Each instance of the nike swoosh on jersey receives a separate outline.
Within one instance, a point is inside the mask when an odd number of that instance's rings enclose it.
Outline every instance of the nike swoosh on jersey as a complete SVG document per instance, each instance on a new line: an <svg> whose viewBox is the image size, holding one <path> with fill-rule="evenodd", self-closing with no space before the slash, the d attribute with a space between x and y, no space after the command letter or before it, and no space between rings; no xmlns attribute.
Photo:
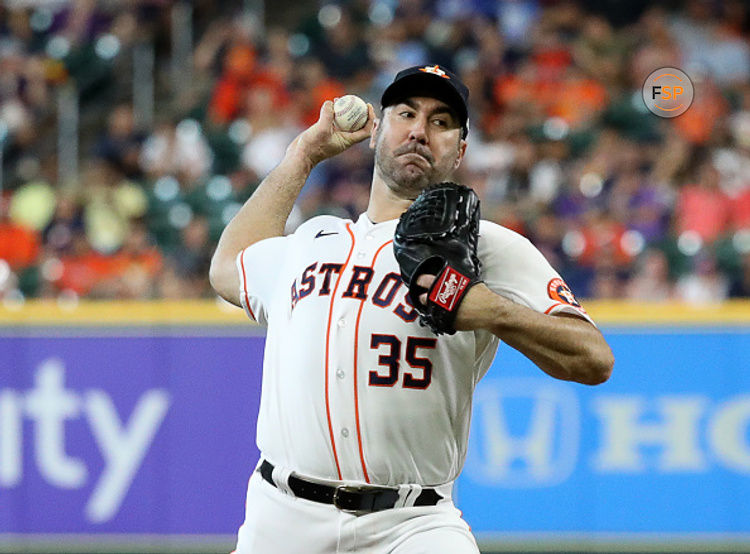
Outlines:
<svg viewBox="0 0 750 554"><path fill-rule="evenodd" d="M338 232L324 232L324 230L320 230L314 237L315 239L326 236L338 234Z"/></svg>

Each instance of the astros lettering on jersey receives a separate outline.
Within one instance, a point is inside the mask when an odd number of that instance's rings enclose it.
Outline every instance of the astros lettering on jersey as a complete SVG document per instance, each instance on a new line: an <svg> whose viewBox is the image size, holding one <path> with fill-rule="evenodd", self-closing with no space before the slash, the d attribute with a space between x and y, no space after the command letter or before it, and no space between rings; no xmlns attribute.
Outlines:
<svg viewBox="0 0 750 554"><path fill-rule="evenodd" d="M450 483L458 476L465 460L473 390L488 369L497 350L498 339L489 331L466 331L438 336L419 324L417 312L410 303L391 246L397 220L373 224L364 213L354 222L324 215L307 221L289 236L271 238L253 244L238 254L242 305L249 317L268 327L257 433L258 445L265 458L277 466L293 469L296 473L325 480L392 485L408 483L432 486ZM542 313L568 312L589 319L564 282L534 246L521 235L488 221L481 221L478 251L487 287L509 299Z"/></svg>

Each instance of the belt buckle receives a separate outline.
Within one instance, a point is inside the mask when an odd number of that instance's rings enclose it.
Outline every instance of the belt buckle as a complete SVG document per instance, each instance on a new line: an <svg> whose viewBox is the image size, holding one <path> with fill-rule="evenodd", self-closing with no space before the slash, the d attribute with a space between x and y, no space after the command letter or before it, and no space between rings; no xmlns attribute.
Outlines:
<svg viewBox="0 0 750 554"><path fill-rule="evenodd" d="M359 485L340 485L335 487L332 502L336 508L346 513L357 514L367 513L371 511L367 509L354 509L343 507L339 504L339 493L341 492L355 494L363 494L372 491L373 488Z"/></svg>

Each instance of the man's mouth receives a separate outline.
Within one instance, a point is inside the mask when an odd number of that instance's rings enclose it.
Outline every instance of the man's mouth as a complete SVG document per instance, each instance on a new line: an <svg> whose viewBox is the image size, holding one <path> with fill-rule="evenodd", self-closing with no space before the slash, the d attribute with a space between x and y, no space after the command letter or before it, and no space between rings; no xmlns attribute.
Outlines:
<svg viewBox="0 0 750 554"><path fill-rule="evenodd" d="M403 163L406 165L412 165L420 168L423 170L428 170L432 168L433 158L429 152L420 152L418 148L411 147L402 152L398 152L397 156L403 158Z"/></svg>
<svg viewBox="0 0 750 554"><path fill-rule="evenodd" d="M421 160L421 163L427 163L427 165L432 166L434 159L429 149L419 144L414 143L410 143L399 148L393 153L397 156L409 156L415 160Z"/></svg>
<svg viewBox="0 0 750 554"><path fill-rule="evenodd" d="M431 165L429 160L424 156L418 153L414 152L408 152L400 155L409 159L424 164ZM410 161L406 163L414 163Z"/></svg>

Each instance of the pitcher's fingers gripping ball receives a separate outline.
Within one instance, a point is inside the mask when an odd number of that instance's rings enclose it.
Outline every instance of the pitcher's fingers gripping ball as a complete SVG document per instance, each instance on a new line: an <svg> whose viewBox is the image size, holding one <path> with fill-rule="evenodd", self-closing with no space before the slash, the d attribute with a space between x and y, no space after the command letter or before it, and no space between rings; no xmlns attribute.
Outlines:
<svg viewBox="0 0 750 554"><path fill-rule="evenodd" d="M340 131L351 132L356 131L364 127L368 119L368 108L366 103L362 99L355 95L346 95L335 100L333 105L334 111L334 123Z"/></svg>
<svg viewBox="0 0 750 554"><path fill-rule="evenodd" d="M423 191L401 217L397 226L393 244L395 256L399 264L403 280L408 286L410 299L420 315L420 323L431 328L436 333L455 334L454 324L460 303L470 288L481 281L481 264L477 256L479 221L479 199L471 188L446 181L430 187ZM437 275L429 289L422 287L417 281L421 275ZM423 305L419 296L427 292L427 302Z"/></svg>

